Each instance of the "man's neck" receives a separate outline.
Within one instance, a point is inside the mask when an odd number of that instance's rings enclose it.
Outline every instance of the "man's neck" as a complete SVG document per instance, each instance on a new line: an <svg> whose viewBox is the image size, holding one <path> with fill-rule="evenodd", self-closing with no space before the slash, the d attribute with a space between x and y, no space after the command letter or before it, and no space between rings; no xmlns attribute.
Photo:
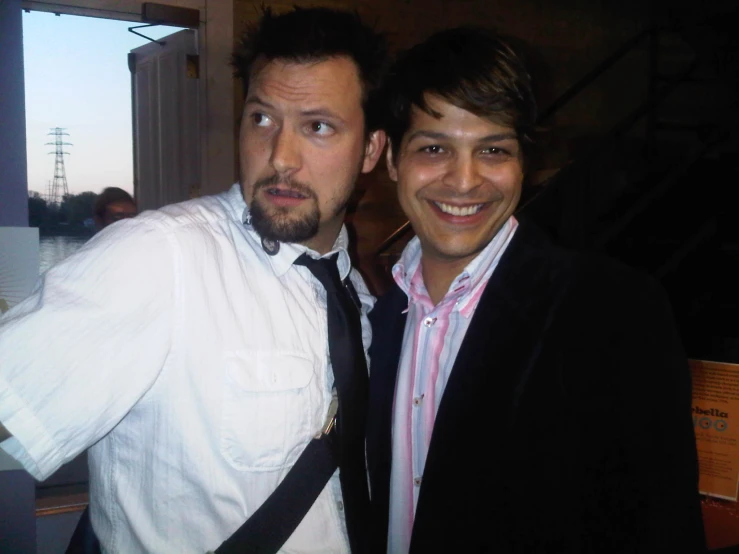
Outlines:
<svg viewBox="0 0 739 554"><path fill-rule="evenodd" d="M343 221L342 219L337 224L325 227L309 239L300 243L304 246L318 253L322 256L334 249L334 246L342 229Z"/></svg>
<svg viewBox="0 0 739 554"><path fill-rule="evenodd" d="M469 259L456 260L444 260L429 256L422 256L421 263L424 283L432 303L436 305L443 299L455 278L462 272L469 262Z"/></svg>

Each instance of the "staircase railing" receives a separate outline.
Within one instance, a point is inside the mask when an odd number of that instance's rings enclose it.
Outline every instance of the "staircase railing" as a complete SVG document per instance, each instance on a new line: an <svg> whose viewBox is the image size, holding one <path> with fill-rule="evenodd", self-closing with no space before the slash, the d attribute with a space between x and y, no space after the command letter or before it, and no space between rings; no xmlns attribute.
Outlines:
<svg viewBox="0 0 739 554"><path fill-rule="evenodd" d="M591 84L633 50L644 40L652 36L655 30L652 26L642 31L627 41L592 70L558 97L551 105L540 113L536 123L540 125L545 121L557 113Z"/></svg>
<svg viewBox="0 0 739 554"><path fill-rule="evenodd" d="M539 205L544 206L549 195L560 195L561 199L557 229L560 240L575 247L602 247L648 206L679 181L679 176L700 159L725 137L726 131L723 125L717 126L707 139L647 191L609 228L594 235L587 230L587 222L592 206L588 204L588 195L591 191L593 179L588 173L594 159L616 144L616 140L646 116L646 162L652 162L655 152L654 135L658 110L677 87L690 79L701 57L686 38L686 44L692 48L695 56L685 69L670 77L658 74L658 38L660 33L666 31L687 32L689 28L673 26L668 28L657 26L655 12L652 12L652 24L625 42L542 111L537 119L537 125L541 125L568 105L600 77L649 38L649 83L646 101L625 117L588 151L550 177L539 186L540 192L519 206L519 211L527 208L536 200ZM409 222L405 222L380 244L375 253L380 256L407 234L411 228ZM712 16L707 15L700 21L694 20L689 23L689 27L698 27L708 23Z"/></svg>
<svg viewBox="0 0 739 554"><path fill-rule="evenodd" d="M652 96L626 116L576 161L567 165L541 185L541 192L520 206L519 211L525 210L534 202L545 202L547 198L557 194L563 194L561 221L557 226L559 241L572 247L597 247L602 246L648 205L677 180L673 170L664 181L658 184L622 217L611 232L603 233L597 236L592 236L585 230L587 207L584 202L589 184L586 180L573 178L576 173L584 168L594 159L608 150L614 142L643 118L655 112L658 107L664 103L670 94L692 74L697 64L694 59L688 67L668 81L658 91L652 91ZM689 156L681 162L679 171L683 173L708 150L708 146L716 143L712 140L698 150L698 154Z"/></svg>

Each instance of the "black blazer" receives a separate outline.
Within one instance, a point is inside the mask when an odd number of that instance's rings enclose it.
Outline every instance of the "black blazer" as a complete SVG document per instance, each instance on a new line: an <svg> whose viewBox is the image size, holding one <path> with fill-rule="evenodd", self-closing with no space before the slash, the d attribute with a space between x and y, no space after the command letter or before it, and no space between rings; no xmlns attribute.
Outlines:
<svg viewBox="0 0 739 554"><path fill-rule="evenodd" d="M463 342L439 406L422 481L410 549L412 553L442 552L547 553L697 553L706 551L697 486L697 466L688 367L664 292L654 281L615 263L555 247L534 225L522 222L484 291ZM408 298L396 287L380 300L371 314L373 333L367 451L372 496L374 552L385 552L388 525L392 406Z"/></svg>

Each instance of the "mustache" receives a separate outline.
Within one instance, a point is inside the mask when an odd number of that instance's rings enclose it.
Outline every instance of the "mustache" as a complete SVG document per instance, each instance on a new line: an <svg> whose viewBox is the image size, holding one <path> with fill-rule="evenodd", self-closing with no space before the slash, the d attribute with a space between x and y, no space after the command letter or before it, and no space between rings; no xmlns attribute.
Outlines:
<svg viewBox="0 0 739 554"><path fill-rule="evenodd" d="M261 189L270 187L282 184L303 195L310 198L316 199L316 195L312 188L306 184L287 177L280 176L279 174L275 174L260 179L255 182L253 189L255 193Z"/></svg>

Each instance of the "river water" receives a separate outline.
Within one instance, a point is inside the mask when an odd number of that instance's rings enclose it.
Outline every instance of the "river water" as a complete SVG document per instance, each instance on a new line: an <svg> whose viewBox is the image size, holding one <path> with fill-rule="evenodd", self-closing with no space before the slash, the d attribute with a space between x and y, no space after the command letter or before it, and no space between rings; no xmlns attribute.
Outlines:
<svg viewBox="0 0 739 554"><path fill-rule="evenodd" d="M79 249L90 237L62 236L42 236L40 239L39 251L40 267L40 273L42 273L52 266L68 257Z"/></svg>

